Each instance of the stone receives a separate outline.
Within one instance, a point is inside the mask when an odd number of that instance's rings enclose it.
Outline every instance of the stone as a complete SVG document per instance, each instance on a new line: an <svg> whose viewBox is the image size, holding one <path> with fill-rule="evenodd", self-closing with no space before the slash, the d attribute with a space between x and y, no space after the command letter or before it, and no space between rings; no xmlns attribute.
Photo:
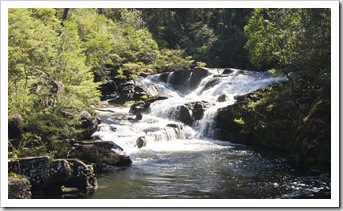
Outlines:
<svg viewBox="0 0 343 211"><path fill-rule="evenodd" d="M210 105L208 102L204 101L196 101L198 102L193 102L178 106L177 105L176 112L177 110L175 117L174 115L174 119L180 121L185 124L191 126L193 125L195 121L200 120L202 119L205 111Z"/></svg>
<svg viewBox="0 0 343 211"><path fill-rule="evenodd" d="M80 129L83 130L79 135L79 139L83 140L92 139L92 134L96 132L99 124L101 123L100 119L96 117L92 117L90 113L86 111L82 111L80 115L81 124Z"/></svg>
<svg viewBox="0 0 343 211"><path fill-rule="evenodd" d="M8 121L8 138L11 139L11 144L15 147L17 147L22 139L23 137L23 125L22 120L23 122L21 115L17 114L12 115L12 119Z"/></svg>
<svg viewBox="0 0 343 211"><path fill-rule="evenodd" d="M224 74L230 74L236 71L232 68L228 68L224 69L225 70L221 73Z"/></svg>
<svg viewBox="0 0 343 211"><path fill-rule="evenodd" d="M147 99L143 101L139 101L133 104L130 108L129 113L132 114L136 115L144 113L149 113L150 111L150 105L154 102L160 100L164 100L169 98L165 96L154 96L152 97ZM136 120L140 120L138 119L136 118Z"/></svg>
<svg viewBox="0 0 343 211"><path fill-rule="evenodd" d="M15 177L9 177L8 180L8 199L30 199L32 198L31 187L29 180L25 177L19 177L21 178Z"/></svg>
<svg viewBox="0 0 343 211"><path fill-rule="evenodd" d="M58 183L63 182L69 179L71 176L72 171L70 166L67 160L63 159L55 159L57 160L53 160L50 166L50 176L52 180L53 183Z"/></svg>
<svg viewBox="0 0 343 211"><path fill-rule="evenodd" d="M210 74L210 72L206 69L198 67L195 68L191 70L191 74L189 82L189 88L192 90L198 87L198 86L202 80Z"/></svg>
<svg viewBox="0 0 343 211"><path fill-rule="evenodd" d="M12 172L26 176L29 180L32 186L32 190L43 189L46 185L50 177L49 176L49 168L50 170L49 164L50 158L47 156L42 156L40 157L34 157L22 158L15 160L9 161L8 164L8 172Z"/></svg>
<svg viewBox="0 0 343 211"><path fill-rule="evenodd" d="M224 94L221 95L217 98L217 102L224 102L228 100L228 97Z"/></svg>
<svg viewBox="0 0 343 211"><path fill-rule="evenodd" d="M146 146L147 142L146 143L146 138L143 136L139 137L136 141L136 144L138 148L142 148L142 147Z"/></svg>
<svg viewBox="0 0 343 211"><path fill-rule="evenodd" d="M213 78L211 78L205 85L200 92L201 93L202 93L206 90L207 90L212 87L219 84L222 80L221 78L215 77Z"/></svg>
<svg viewBox="0 0 343 211"><path fill-rule="evenodd" d="M110 149L116 146L117 146L119 150L123 149L111 141L111 143L107 142L97 142L99 143L80 144L74 148L74 149L71 153L73 156L88 163L92 163L94 166L96 172L100 172L98 171L101 170L101 165L106 164L112 166L128 166L132 163L131 159L127 156L118 154L118 153Z"/></svg>
<svg viewBox="0 0 343 211"><path fill-rule="evenodd" d="M75 187L79 190L81 190L89 188L96 188L97 186L97 182L92 165L88 165L81 161L82 160L74 159L67 159L68 162L72 169L71 178L66 181L63 183L65 187Z"/></svg>

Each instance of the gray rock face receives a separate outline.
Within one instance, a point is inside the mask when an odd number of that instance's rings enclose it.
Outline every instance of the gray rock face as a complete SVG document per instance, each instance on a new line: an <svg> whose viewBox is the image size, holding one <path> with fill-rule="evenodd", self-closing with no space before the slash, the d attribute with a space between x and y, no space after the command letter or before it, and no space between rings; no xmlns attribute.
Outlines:
<svg viewBox="0 0 343 211"><path fill-rule="evenodd" d="M92 165L88 165L77 159L60 159L52 160L47 156L39 157L23 158L11 161L8 162L9 172L11 172L25 176L28 180L21 183L13 185L13 181L9 181L9 185L13 186L12 191L19 185L23 186L23 190L27 190L27 183L28 181L32 191L49 196L62 194L61 188L62 186L69 187L74 187L81 191L82 190L93 189L97 187L97 182ZM14 195L11 197L18 197Z"/></svg>
<svg viewBox="0 0 343 211"><path fill-rule="evenodd" d="M28 179L24 177L22 178L13 177L9 177L8 180L8 198L11 199L31 199L32 195L31 191L31 187L30 183Z"/></svg>
<svg viewBox="0 0 343 211"><path fill-rule="evenodd" d="M49 164L50 158L47 156L44 156L40 157L23 158L13 161L9 161L8 166L8 170L9 172L13 172L17 174L25 175L29 180L32 186L32 190L38 190L46 187L47 184L49 179L49 171L50 167Z"/></svg>
<svg viewBox="0 0 343 211"><path fill-rule="evenodd" d="M62 182L67 180L71 177L72 171L68 161L64 159L57 159L53 161L52 162L50 168L50 176L53 182L53 183L57 183Z"/></svg>

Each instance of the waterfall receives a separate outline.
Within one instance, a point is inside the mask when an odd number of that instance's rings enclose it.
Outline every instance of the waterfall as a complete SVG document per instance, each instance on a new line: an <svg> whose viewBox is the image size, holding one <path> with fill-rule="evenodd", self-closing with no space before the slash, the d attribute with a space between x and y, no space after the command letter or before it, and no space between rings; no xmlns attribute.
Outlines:
<svg viewBox="0 0 343 211"><path fill-rule="evenodd" d="M153 95L160 95L167 96L169 99L155 101L150 106L151 111L147 114L143 114L142 120L136 121L134 116L130 117L127 111L122 108L114 108L112 113L99 112L104 121L103 128L94 134L98 136L103 140L109 140L113 141L124 149L124 153L131 154L141 150L156 149L157 145L161 148L160 142L175 142L175 140L187 140L183 142L178 141L178 146L173 150L183 150L186 146L189 148L191 142L197 146L200 142L192 142L192 140L203 140L213 137L213 132L214 118L218 109L229 105L235 103L235 96L246 94L267 86L270 84L286 79L271 75L267 72L256 72L231 69L228 74L223 74L223 69L206 69L209 74L203 74L201 79L195 72L191 72L188 78L183 78L185 89L175 90L172 82L176 80L179 88L181 79L178 81L178 75L172 72L153 75L143 78L139 78L135 83L147 90ZM145 137L145 147L138 149L136 141L140 137ZM193 85L198 76L198 85L192 90L186 89L192 80ZM210 144L201 144L202 149L213 145ZM180 90L188 90L183 93Z"/></svg>

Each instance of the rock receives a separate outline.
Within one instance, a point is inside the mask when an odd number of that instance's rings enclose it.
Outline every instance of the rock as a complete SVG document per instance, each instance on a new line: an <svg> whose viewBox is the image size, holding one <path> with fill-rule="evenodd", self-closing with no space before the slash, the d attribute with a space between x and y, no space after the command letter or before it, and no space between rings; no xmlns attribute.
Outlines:
<svg viewBox="0 0 343 211"><path fill-rule="evenodd" d="M198 67L191 70L191 74L189 82L189 88L192 90L196 88L204 78L208 76L211 73L208 70L203 68Z"/></svg>
<svg viewBox="0 0 343 211"><path fill-rule="evenodd" d="M167 72L165 73L161 73L159 76L158 81L162 82L167 83L169 75L173 73L171 72Z"/></svg>
<svg viewBox="0 0 343 211"><path fill-rule="evenodd" d="M110 129L112 132L116 132L117 131L117 127L113 125L110 125Z"/></svg>
<svg viewBox="0 0 343 211"><path fill-rule="evenodd" d="M183 105L177 106L176 111L174 118L175 119L182 122L187 125L192 126L195 121L200 120L202 119L205 111L210 105L208 102L204 101L197 101L199 102L194 102L185 104Z"/></svg>
<svg viewBox="0 0 343 211"><path fill-rule="evenodd" d="M53 183L58 183L63 182L67 180L71 177L72 171L70 166L67 160L63 159L55 159L57 160L53 160L50 166L50 176L51 178Z"/></svg>
<svg viewBox="0 0 343 211"><path fill-rule="evenodd" d="M29 180L25 177L18 178L16 177L9 177L8 180L8 199L30 199L32 198L31 187Z"/></svg>
<svg viewBox="0 0 343 211"><path fill-rule="evenodd" d="M52 87L50 91L52 91L50 92L58 95L63 95L65 92L64 84L61 82L55 81L51 81L51 83Z"/></svg>
<svg viewBox="0 0 343 211"><path fill-rule="evenodd" d="M193 117L192 109L185 105L180 105L182 106L178 106L178 113L179 111L178 120L182 122L183 122L183 123L191 126L192 125L194 120L193 121L192 115Z"/></svg>
<svg viewBox="0 0 343 211"><path fill-rule="evenodd" d="M221 73L224 74L230 74L236 71L234 70L236 69L231 68L228 68L224 69L225 70Z"/></svg>
<svg viewBox="0 0 343 211"><path fill-rule="evenodd" d="M168 83L169 82L176 90L183 91L185 91L189 88L185 85L187 85L187 82L191 74L191 70L187 69L177 69L179 70L175 70L169 77L168 75L169 79Z"/></svg>
<svg viewBox="0 0 343 211"><path fill-rule="evenodd" d="M96 188L97 186L97 182L92 165L87 165L83 162L77 159L67 159L68 162L72 170L71 177L71 178L64 182L63 185L67 187L75 187L79 190L81 190L91 188Z"/></svg>
<svg viewBox="0 0 343 211"><path fill-rule="evenodd" d="M8 138L10 139L11 143L14 147L17 147L22 139L23 137L23 125L22 120L23 122L21 115L17 114L12 115L12 119L8 121Z"/></svg>
<svg viewBox="0 0 343 211"><path fill-rule="evenodd" d="M219 96L217 100L217 102L224 102L228 100L228 99L227 95L223 94Z"/></svg>
<svg viewBox="0 0 343 211"><path fill-rule="evenodd" d="M100 119L96 117L92 117L90 113L86 111L82 111L80 115L81 124L80 129L83 130L79 135L79 139L82 140L92 139L92 134L96 132L99 124L101 123Z"/></svg>
<svg viewBox="0 0 343 211"><path fill-rule="evenodd" d="M101 101L112 99L117 99L119 96L119 92L118 87L115 81L111 79L107 78L105 78L102 80L102 84L100 86L100 90L102 94L101 97Z"/></svg>
<svg viewBox="0 0 343 211"><path fill-rule="evenodd" d="M137 121L142 120L143 117L141 113L137 113L139 114L136 114L136 116L135 120Z"/></svg>
<svg viewBox="0 0 343 211"><path fill-rule="evenodd" d="M221 78L215 77L213 78L211 78L205 85L200 92L200 93L204 93L202 92L214 86L219 84L222 80Z"/></svg>
<svg viewBox="0 0 343 211"><path fill-rule="evenodd" d="M133 104L130 108L129 113L132 114L136 115L144 113L149 113L150 111L150 105L154 102L158 100L164 100L169 98L165 96L155 96L150 98L149 98L143 101L139 101ZM140 120L138 119L136 118L136 120Z"/></svg>
<svg viewBox="0 0 343 211"><path fill-rule="evenodd" d="M81 191L92 188L96 188L97 182L92 165L87 165L83 162L79 160L75 159L60 159L52 160L47 156L43 156L41 157L22 158L15 160L9 161L9 167L8 171L26 176L31 186L32 195L34 195L39 198L46 196L53 196L55 197L61 194L61 186L76 188Z"/></svg>
<svg viewBox="0 0 343 211"><path fill-rule="evenodd" d="M8 164L8 172L12 172L26 176L29 180L32 186L32 190L37 190L45 188L46 185L49 179L49 168L50 170L49 164L50 158L47 156L43 156L41 157L21 158L17 160L9 161Z"/></svg>
<svg viewBox="0 0 343 211"><path fill-rule="evenodd" d="M111 143L107 142L97 142L99 143L80 144L80 145L75 147L75 148L71 153L73 156L88 163L92 163L94 166L95 172L101 172L101 166L104 164L112 166L128 166L132 163L131 159L127 156L118 154L118 153L110 149L115 147L120 149L121 150L123 149L111 141Z"/></svg>
<svg viewBox="0 0 343 211"><path fill-rule="evenodd" d="M142 148L142 147L146 146L147 142L146 144L146 138L143 136L139 137L136 141L136 144L138 148Z"/></svg>

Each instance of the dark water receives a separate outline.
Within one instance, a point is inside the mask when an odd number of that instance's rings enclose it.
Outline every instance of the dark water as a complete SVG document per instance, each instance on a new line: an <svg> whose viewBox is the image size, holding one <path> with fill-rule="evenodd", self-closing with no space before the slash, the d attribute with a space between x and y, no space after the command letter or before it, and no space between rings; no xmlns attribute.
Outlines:
<svg viewBox="0 0 343 211"><path fill-rule="evenodd" d="M91 198L98 199L157 199L161 198L170 199L185 199L189 198L208 199L259 199L282 198L330 198L330 178L326 177L312 176L298 176L296 171L287 163L286 159L269 153L256 152L243 146L227 147L222 149L193 152L186 151L154 153L150 152L138 154L141 158L133 158L135 159L131 167L112 173L100 175L98 179L99 186L97 190Z"/></svg>

